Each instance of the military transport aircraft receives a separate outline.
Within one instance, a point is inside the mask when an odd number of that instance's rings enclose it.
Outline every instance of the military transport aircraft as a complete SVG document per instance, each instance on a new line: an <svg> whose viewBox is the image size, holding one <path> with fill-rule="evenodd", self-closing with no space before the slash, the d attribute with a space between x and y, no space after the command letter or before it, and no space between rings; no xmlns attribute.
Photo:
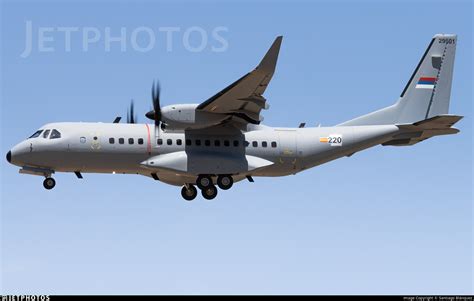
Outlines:
<svg viewBox="0 0 474 301"><path fill-rule="evenodd" d="M214 199L218 191L215 185L224 190L231 188L234 182L246 179L252 183L254 177L264 176L273 177L290 175L377 145L408 146L438 135L454 134L460 131L452 126L463 117L448 114L457 35L437 34L432 39L396 103L390 106L331 127L320 127L306 128L304 122L297 128L281 128L262 125L261 110L270 108L263 95L274 73L282 40L281 36L276 39L258 66L252 71L200 104L178 104L160 107L160 86L153 84L152 91L153 110L145 114L155 123L137 124L132 101L127 117L127 123L120 123L120 116L111 123L84 123L70 122L45 124L27 139L14 146L7 154L7 161L20 167L19 173L44 176L43 186L51 190L55 185L55 180L51 177L54 172L74 172L79 179L85 173L140 174L165 183L182 187L181 194L184 199L193 200L197 194L196 185L205 199Z"/></svg>

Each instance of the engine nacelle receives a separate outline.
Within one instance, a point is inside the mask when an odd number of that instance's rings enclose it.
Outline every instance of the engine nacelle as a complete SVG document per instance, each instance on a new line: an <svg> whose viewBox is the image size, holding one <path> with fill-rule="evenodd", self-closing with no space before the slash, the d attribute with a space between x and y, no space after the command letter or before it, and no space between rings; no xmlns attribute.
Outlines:
<svg viewBox="0 0 474 301"><path fill-rule="evenodd" d="M229 117L225 114L219 114L202 111L197 111L196 108L199 104L178 104L174 105L165 106L161 108L162 122L166 124L166 128L174 130L196 129L203 128L218 124ZM151 111L146 114L147 118L153 119L154 112Z"/></svg>

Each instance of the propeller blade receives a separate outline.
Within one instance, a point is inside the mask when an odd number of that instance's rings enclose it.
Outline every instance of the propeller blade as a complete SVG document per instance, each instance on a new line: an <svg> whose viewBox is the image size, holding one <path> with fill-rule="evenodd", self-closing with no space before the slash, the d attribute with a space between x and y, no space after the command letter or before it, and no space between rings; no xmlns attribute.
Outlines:
<svg viewBox="0 0 474 301"><path fill-rule="evenodd" d="M127 112L127 123L133 124L137 123L137 119L138 121L136 114L134 112L134 103L133 98L131 101L129 110Z"/></svg>
<svg viewBox="0 0 474 301"><path fill-rule="evenodd" d="M160 124L161 122L163 127L164 125L162 122L162 114L160 100L160 96L161 88L158 80L157 82L154 81L152 85L152 103L153 109L146 113L145 116L150 119L154 120L155 126L161 125Z"/></svg>
<svg viewBox="0 0 474 301"><path fill-rule="evenodd" d="M155 82L153 85L154 87L153 98L153 103L154 113L155 125L158 126L161 121L161 116L162 118L161 111L160 98L160 94L161 90L159 82L157 82L155 86Z"/></svg>

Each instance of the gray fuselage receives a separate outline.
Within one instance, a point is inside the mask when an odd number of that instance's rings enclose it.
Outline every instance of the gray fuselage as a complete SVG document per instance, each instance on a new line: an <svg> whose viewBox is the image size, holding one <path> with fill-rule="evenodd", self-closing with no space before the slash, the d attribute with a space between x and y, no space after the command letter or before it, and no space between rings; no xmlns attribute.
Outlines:
<svg viewBox="0 0 474 301"><path fill-rule="evenodd" d="M181 185L194 182L198 174L231 174L236 182L248 176L286 176L356 152L389 140L399 129L396 125L319 127L313 128L276 128L264 126L251 126L248 131L223 129L204 135L200 132L188 131L164 131L152 124L86 123L52 123L41 127L42 130L55 129L61 133L61 137L57 139L48 139L41 136L24 140L12 149L12 163L21 167L62 172L139 174L149 176L154 172L161 181L174 185Z"/></svg>

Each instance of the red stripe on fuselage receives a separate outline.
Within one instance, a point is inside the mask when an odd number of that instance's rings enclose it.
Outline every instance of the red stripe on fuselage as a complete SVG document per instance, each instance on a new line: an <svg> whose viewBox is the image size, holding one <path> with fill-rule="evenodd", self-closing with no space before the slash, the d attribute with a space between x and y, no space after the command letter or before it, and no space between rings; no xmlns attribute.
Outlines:
<svg viewBox="0 0 474 301"><path fill-rule="evenodd" d="M150 156L151 154L151 140L150 129L148 125L149 124L146 124L147 132L147 151Z"/></svg>

